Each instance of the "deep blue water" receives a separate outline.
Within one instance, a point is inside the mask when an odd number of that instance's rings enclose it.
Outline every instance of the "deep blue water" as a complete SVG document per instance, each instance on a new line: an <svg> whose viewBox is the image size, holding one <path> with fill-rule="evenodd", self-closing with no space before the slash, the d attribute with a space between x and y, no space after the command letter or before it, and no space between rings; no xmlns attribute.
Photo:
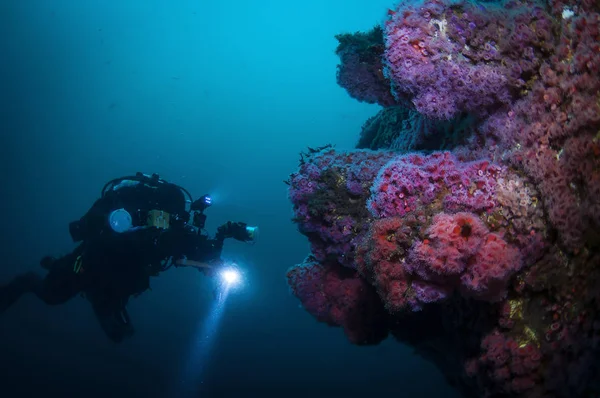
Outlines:
<svg viewBox="0 0 600 398"><path fill-rule="evenodd" d="M319 324L300 308L285 284L285 270L308 254L308 241L295 230L283 180L297 167L298 153L307 147L330 143L347 150L356 144L362 123L379 109L351 99L335 82L337 33L371 29L395 3L384 0L226 1L143 1L7 0L0 2L0 107L2 226L0 284L23 271L38 270L41 256L66 254L74 247L68 233L67 223L80 217L93 204L106 180L140 171L157 174L190 190L195 197L210 192L216 201L209 211L208 228L212 231L226 219L260 225L261 235L258 245L227 242L223 256L237 259L247 272L244 288L229 297L208 352L196 354L193 347L209 321L213 303L211 281L192 269L173 269L152 280L152 290L130 302L129 311L137 331L134 338L118 346L109 342L99 327L87 302L79 297L60 307L49 307L27 295L0 318L0 397L61 396L66 397L182 397L178 384L190 361L202 362L203 374L197 374L205 397L250 397L273 393L281 397L361 397L392 393L397 396L455 397L437 369L391 339L375 347L353 347L346 341L342 331Z"/></svg>

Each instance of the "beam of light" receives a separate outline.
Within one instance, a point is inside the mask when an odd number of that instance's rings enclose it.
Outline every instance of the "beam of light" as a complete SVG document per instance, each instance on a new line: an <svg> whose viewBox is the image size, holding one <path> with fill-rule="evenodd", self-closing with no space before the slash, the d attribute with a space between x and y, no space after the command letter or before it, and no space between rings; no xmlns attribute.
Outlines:
<svg viewBox="0 0 600 398"><path fill-rule="evenodd" d="M211 351L218 333L229 291L230 290L227 287L215 293L215 299L207 316L199 322L196 334L191 342L188 352L187 362L183 370L178 388L174 397L195 397L202 392L205 374L209 363Z"/></svg>
<svg viewBox="0 0 600 398"><path fill-rule="evenodd" d="M172 395L174 397L196 397L203 393L204 387L204 378L206 374L206 370L209 365L210 355L220 328L220 324L229 295L236 288L241 286L242 282L242 275L236 266L229 266L221 270L218 277L217 287L214 292L214 301L206 318L201 321L197 328L197 332L188 351L189 355L177 387Z"/></svg>

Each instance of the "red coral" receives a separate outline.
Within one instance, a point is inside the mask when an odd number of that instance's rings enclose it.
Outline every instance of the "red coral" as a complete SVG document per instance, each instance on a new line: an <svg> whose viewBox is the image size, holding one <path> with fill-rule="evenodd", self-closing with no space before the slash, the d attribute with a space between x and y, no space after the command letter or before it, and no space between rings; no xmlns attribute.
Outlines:
<svg viewBox="0 0 600 398"><path fill-rule="evenodd" d="M483 337L481 344L482 353L477 360L472 359L466 362L465 369L469 375L481 377L490 377L492 383L488 383L488 393L492 395L496 393L511 393L521 394L532 390L540 376L542 355L540 349L532 343L526 342L520 343L507 335L495 330ZM477 373L472 371L477 368Z"/></svg>
<svg viewBox="0 0 600 398"><path fill-rule="evenodd" d="M287 280L292 292L302 303L305 309L318 320L332 326L341 326L350 341L354 344L377 344L386 337L388 332L385 312L381 303L373 288L353 271L338 264L332 263L325 266L315 262L309 256L303 264L290 268L287 273Z"/></svg>
<svg viewBox="0 0 600 398"><path fill-rule="evenodd" d="M414 219L411 224L410 219L405 220L396 217L374 220L364 242L357 250L357 268L362 275L372 282L389 312L396 312L416 304L414 294L410 294L410 283L402 264L403 259L406 255L412 240Z"/></svg>
<svg viewBox="0 0 600 398"><path fill-rule="evenodd" d="M414 244L408 261L405 265L406 270L422 279L447 287L460 287L460 292L464 295L488 301L498 301L504 298L509 278L522 266L519 250L511 246L498 235L490 232L480 219L469 213L446 214L442 213L435 216L431 225L426 231L427 239Z"/></svg>
<svg viewBox="0 0 600 398"><path fill-rule="evenodd" d="M473 296L485 300L494 302L503 299L506 294L506 289L509 278L517 271L521 268L522 264L521 256L517 248L511 246L498 235L491 233L487 237L472 260L473 264L468 269L466 273L461 276L461 292L467 296Z"/></svg>

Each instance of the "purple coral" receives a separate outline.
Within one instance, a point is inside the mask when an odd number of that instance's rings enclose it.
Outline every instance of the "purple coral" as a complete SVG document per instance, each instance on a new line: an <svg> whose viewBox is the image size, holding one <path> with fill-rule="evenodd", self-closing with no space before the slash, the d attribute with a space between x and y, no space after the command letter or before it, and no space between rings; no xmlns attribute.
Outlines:
<svg viewBox="0 0 600 398"><path fill-rule="evenodd" d="M391 106L398 103L392 94L389 80L383 74L383 54L384 50L383 33L379 26L367 33L343 34L335 36L339 43L335 53L340 57L340 63L337 70L337 83L346 90L352 98L369 103L376 103L383 106Z"/></svg>
<svg viewBox="0 0 600 398"><path fill-rule="evenodd" d="M541 52L548 49L549 43L548 39L551 18L540 7L534 15L527 12L508 13L501 5L489 4L484 7L463 1L447 6L435 0L429 0L419 5L400 4L397 11L390 13L390 18L385 24L386 51L385 56L388 74L397 97L410 99L418 111L431 117L449 119L462 112L468 112L486 116L494 107L509 103L515 98L522 83L522 77L540 66ZM537 26L536 35L528 24Z"/></svg>
<svg viewBox="0 0 600 398"><path fill-rule="evenodd" d="M511 109L498 111L484 122L480 129L479 139L497 143L493 149L491 145L485 150L506 159L517 167L523 169L534 181L541 194L540 199L553 225L559 232L562 245L568 250L575 253L581 251L583 246L596 241L596 231L600 222L600 211L596 193L600 192L600 145L596 135L600 124L600 104L597 100L600 84L597 72L600 68L600 20L597 13L588 14L560 20L562 37L554 53L543 62L537 74L529 82L531 89L526 97L514 103ZM481 152L477 143L473 141L473 151ZM571 63L564 62L566 56L571 59Z"/></svg>
<svg viewBox="0 0 600 398"><path fill-rule="evenodd" d="M428 156L413 154L398 157L389 162L380 172L372 188L372 195L368 204L370 212L377 217L403 216L409 213L417 211L430 204L437 199L442 199L444 210L451 211L481 211L493 209L497 204L494 195L498 179L507 172L504 168L486 161L480 161L468 163L461 163L450 152L438 152Z"/></svg>
<svg viewBox="0 0 600 398"><path fill-rule="evenodd" d="M304 157L299 171L291 176L290 181L289 197L294 204L295 219L299 224L302 232L311 236L312 254L320 261L333 258L341 264L350 267L354 266L354 250L368 227L364 219L367 213L365 205L369 192L369 187L379 169L394 155L389 153L366 151L340 153L331 150L311 153Z"/></svg>

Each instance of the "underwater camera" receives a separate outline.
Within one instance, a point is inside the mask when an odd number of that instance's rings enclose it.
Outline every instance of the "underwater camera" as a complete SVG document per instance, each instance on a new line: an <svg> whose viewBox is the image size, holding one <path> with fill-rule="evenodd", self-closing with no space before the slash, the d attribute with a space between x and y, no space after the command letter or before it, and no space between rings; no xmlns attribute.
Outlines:
<svg viewBox="0 0 600 398"><path fill-rule="evenodd" d="M248 238L247 241L250 242L254 243L258 240L259 234L259 228L256 226L246 226L245 230Z"/></svg>

